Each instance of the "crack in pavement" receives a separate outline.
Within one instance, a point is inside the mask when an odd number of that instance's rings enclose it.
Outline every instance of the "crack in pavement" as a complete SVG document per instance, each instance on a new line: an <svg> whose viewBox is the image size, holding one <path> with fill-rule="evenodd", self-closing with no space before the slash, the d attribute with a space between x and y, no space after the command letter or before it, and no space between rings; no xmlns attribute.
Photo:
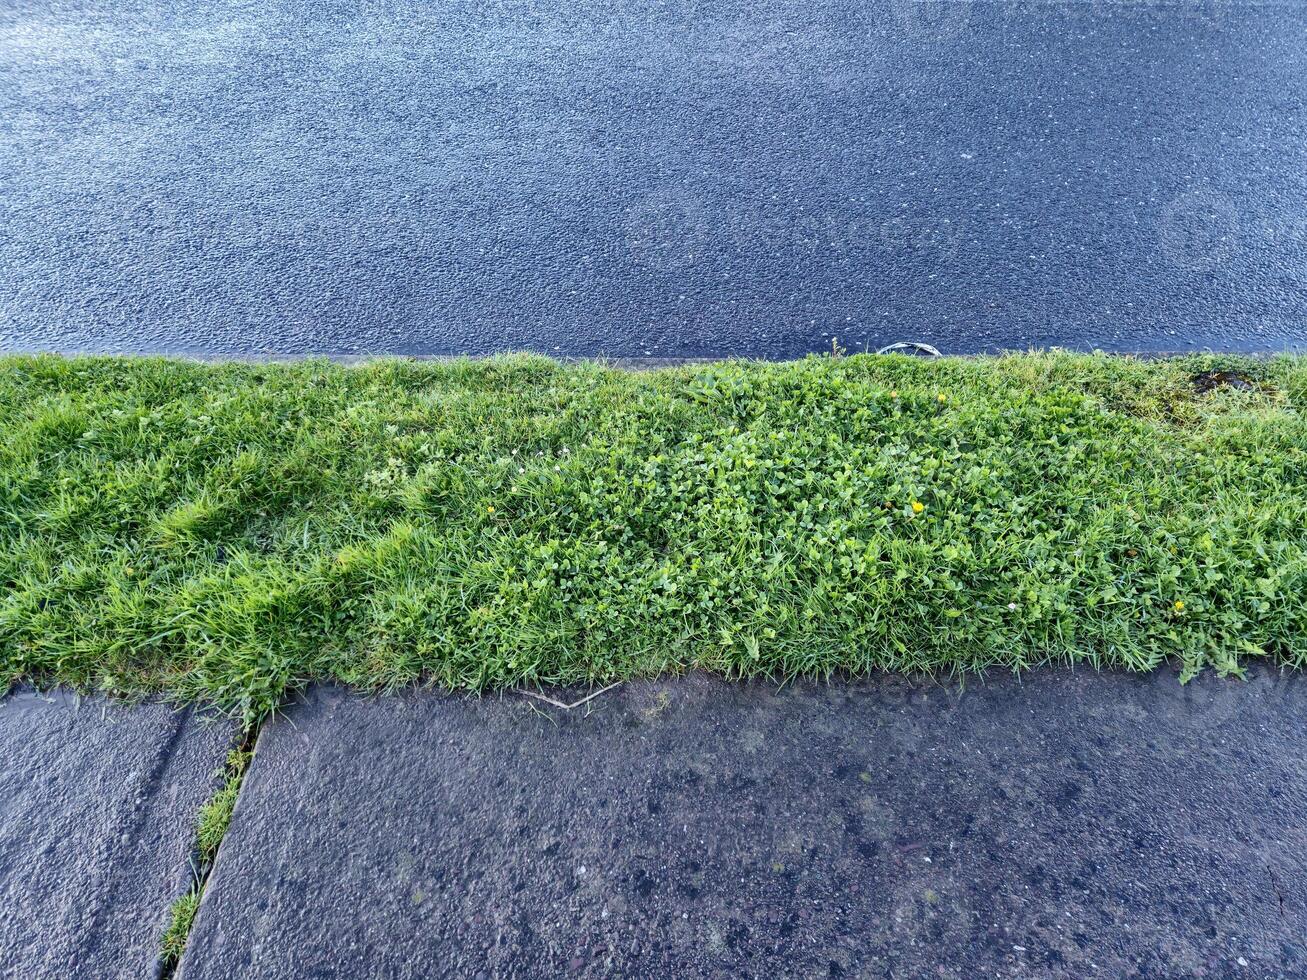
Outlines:
<svg viewBox="0 0 1307 980"><path fill-rule="evenodd" d="M195 840L191 852L190 863L192 875L190 887L172 903L172 909L192 896L197 896L197 906L187 926L185 935L175 955L171 955L165 950L157 962L155 974L156 980L172 980L178 973L195 920L198 918L206 886L221 852L222 839L214 848L212 854L205 855L200 837L199 826L204 810L221 796L233 779L236 781L232 813L227 815L227 826L222 834L224 840L252 762L252 757L263 724L259 722L240 733L234 741L223 765L215 774L216 789L213 794L197 812Z"/></svg>

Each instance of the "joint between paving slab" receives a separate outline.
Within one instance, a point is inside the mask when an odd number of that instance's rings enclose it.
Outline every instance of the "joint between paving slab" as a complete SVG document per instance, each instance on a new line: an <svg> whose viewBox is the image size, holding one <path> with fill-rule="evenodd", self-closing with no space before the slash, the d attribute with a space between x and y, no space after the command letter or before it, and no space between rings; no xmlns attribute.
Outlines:
<svg viewBox="0 0 1307 980"><path fill-rule="evenodd" d="M192 875L188 890L173 902L168 926L160 941L161 947L155 980L172 980L177 974L209 878L215 865L250 766L262 725L260 721L244 729L234 741L223 767L214 774L220 781L217 789L197 814L195 838L190 861ZM213 835L215 820L221 821L219 832Z"/></svg>

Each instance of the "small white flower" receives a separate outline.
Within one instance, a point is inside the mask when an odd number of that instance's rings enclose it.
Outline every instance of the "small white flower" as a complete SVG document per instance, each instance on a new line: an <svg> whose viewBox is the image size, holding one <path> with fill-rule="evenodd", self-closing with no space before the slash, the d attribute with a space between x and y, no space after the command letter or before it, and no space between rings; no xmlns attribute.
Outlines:
<svg viewBox="0 0 1307 980"><path fill-rule="evenodd" d="M523 474L525 473L525 469L523 467L519 467L518 472L519 474Z"/></svg>
<svg viewBox="0 0 1307 980"><path fill-rule="evenodd" d="M1009 610L1016 610L1018 605L1014 602L1010 602L1008 605Z"/></svg>
<svg viewBox="0 0 1307 980"><path fill-rule="evenodd" d="M556 464L554 468L556 472L561 472L561 466L557 465Z"/></svg>

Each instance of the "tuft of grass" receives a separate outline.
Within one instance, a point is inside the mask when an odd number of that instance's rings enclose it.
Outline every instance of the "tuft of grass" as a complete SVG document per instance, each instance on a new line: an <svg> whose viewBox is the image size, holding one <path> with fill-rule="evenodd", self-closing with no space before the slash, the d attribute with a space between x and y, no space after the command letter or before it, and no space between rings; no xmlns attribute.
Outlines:
<svg viewBox="0 0 1307 980"><path fill-rule="evenodd" d="M204 887L221 843L229 828L244 777L253 758L254 731L249 731L240 747L230 750L224 765L213 775L223 783L212 797L201 807L196 820L196 864L193 869L194 877L190 889L173 903L169 923L160 940L160 958L164 976L170 976L179 963L204 891Z"/></svg>
<svg viewBox="0 0 1307 980"><path fill-rule="evenodd" d="M199 890L191 890L174 902L171 908L171 916L169 924L161 940L161 956L165 969L173 968L180 960L199 905L201 896Z"/></svg>
<svg viewBox="0 0 1307 980"><path fill-rule="evenodd" d="M898 356L816 357L784 364L726 362L639 373L518 355L479 361L204 365L156 358L0 358L0 582L0 678L207 700L252 724L313 678L384 690L420 681L475 690L505 685L596 682L698 667L734 676L1021 668L1052 661L1144 670L1175 658L1187 677L1207 667L1236 675L1252 657L1301 667L1307 650L1307 359L1201 356L1153 362L1101 355L1044 353L930 361ZM1195 391L1195 373L1235 371L1250 390Z"/></svg>
<svg viewBox="0 0 1307 980"><path fill-rule="evenodd" d="M229 753L222 775L224 779L223 785L199 812L197 823L197 848L202 866L208 866L216 856L218 848L229 827L245 773L253 756L251 749L236 748Z"/></svg>

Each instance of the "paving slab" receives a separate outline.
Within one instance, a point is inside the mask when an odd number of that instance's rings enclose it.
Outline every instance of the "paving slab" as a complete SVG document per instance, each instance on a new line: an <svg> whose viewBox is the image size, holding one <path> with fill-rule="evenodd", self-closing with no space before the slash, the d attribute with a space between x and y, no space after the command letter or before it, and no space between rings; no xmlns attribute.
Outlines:
<svg viewBox="0 0 1307 980"><path fill-rule="evenodd" d="M29 690L11 693L0 705L0 896L0 977L28 980L39 978L146 978L158 973L159 936L167 924L171 902L188 888L196 813L214 789L213 772L221 765L236 733L234 728L158 702L131 706L61 692L37 693Z"/></svg>
<svg viewBox="0 0 1307 980"><path fill-rule="evenodd" d="M184 980L216 978L666 976L1083 977L1289 977L1307 974L1307 686L1300 677L1257 668L1246 683L1206 677L1182 687L1171 672L1145 677L1064 670L971 683L965 690L888 678L841 686L732 684L702 676L627 684L569 712L518 695L483 699L427 693L370 699L319 686L265 728L181 965Z"/></svg>

